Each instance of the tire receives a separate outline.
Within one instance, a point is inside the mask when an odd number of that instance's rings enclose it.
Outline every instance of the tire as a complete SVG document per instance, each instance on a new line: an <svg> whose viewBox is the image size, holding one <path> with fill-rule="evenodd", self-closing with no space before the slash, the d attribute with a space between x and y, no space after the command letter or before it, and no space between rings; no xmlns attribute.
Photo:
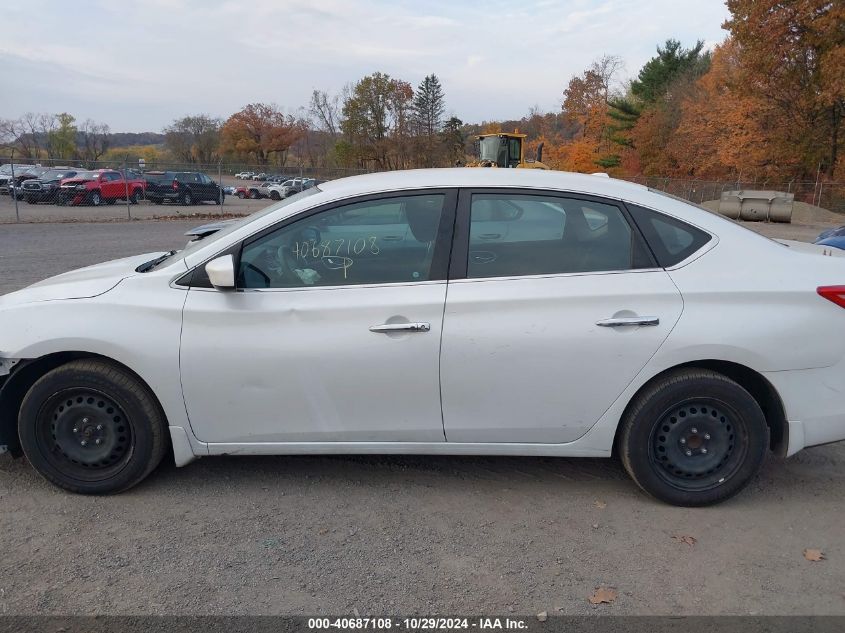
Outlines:
<svg viewBox="0 0 845 633"><path fill-rule="evenodd" d="M273 190L270 194L270 198L276 201L281 200L281 196L277 191Z"/></svg>
<svg viewBox="0 0 845 633"><path fill-rule="evenodd" d="M102 203L102 199L98 191L93 191L89 197L90 201L93 206L98 206Z"/></svg>
<svg viewBox="0 0 845 633"><path fill-rule="evenodd" d="M260 193L256 190L250 190L249 193L249 198L252 199L259 199L260 197Z"/></svg>
<svg viewBox="0 0 845 633"><path fill-rule="evenodd" d="M24 199L26 203L31 204L37 204L37 201L32 197L25 197Z"/></svg>
<svg viewBox="0 0 845 633"><path fill-rule="evenodd" d="M24 397L20 411L18 428L22 448L29 461L40 474L53 484L71 492L83 494L106 494L124 491L138 484L158 466L168 449L166 420L153 394L128 371L109 361L85 359L73 361L50 371L38 380Z"/></svg>
<svg viewBox="0 0 845 633"><path fill-rule="evenodd" d="M193 204L193 200L191 192L187 191L183 193L181 200L183 206L188 206Z"/></svg>
<svg viewBox="0 0 845 633"><path fill-rule="evenodd" d="M141 189L134 189L130 195L129 200L130 204L134 205L139 204L141 196Z"/></svg>
<svg viewBox="0 0 845 633"><path fill-rule="evenodd" d="M244 199L246 197L244 192L243 191L239 191L236 196L240 199Z"/></svg>
<svg viewBox="0 0 845 633"><path fill-rule="evenodd" d="M759 405L743 387L721 374L709 370L691 369L670 373L647 388L634 399L623 419L618 448L624 467L637 485L653 496L672 505L693 507L710 505L726 500L741 491L758 473L763 463L769 444L769 432L764 415Z"/></svg>

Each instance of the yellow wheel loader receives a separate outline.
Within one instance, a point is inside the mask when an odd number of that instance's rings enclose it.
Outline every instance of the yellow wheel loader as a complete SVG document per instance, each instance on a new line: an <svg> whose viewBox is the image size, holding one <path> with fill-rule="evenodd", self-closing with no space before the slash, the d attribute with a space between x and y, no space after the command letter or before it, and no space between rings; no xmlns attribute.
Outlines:
<svg viewBox="0 0 845 633"><path fill-rule="evenodd" d="M477 137L478 145L478 156L476 161L468 163L467 167L524 168L549 170L548 166L541 162L543 145L542 143L538 146L536 159L526 159L524 155L526 134L501 132L499 133L484 134Z"/></svg>

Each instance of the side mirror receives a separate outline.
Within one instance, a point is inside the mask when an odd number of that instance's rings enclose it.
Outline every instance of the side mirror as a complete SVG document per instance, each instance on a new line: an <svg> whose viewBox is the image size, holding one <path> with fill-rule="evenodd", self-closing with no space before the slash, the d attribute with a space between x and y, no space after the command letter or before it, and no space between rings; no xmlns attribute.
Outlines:
<svg viewBox="0 0 845 633"><path fill-rule="evenodd" d="M233 289L235 286L235 278L234 261L233 256L230 254L213 259L205 265L205 269L211 283L216 289Z"/></svg>

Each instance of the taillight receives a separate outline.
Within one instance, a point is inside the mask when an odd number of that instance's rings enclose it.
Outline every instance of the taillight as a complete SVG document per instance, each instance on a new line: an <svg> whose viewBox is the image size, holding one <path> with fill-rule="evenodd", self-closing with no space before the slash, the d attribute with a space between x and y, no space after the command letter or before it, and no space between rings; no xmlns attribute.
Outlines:
<svg viewBox="0 0 845 633"><path fill-rule="evenodd" d="M816 288L819 295L841 307L845 308L845 285L839 285L835 286L824 286Z"/></svg>
<svg viewBox="0 0 845 633"><path fill-rule="evenodd" d="M178 190L178 182L175 178L172 183L172 189L174 190Z"/></svg>

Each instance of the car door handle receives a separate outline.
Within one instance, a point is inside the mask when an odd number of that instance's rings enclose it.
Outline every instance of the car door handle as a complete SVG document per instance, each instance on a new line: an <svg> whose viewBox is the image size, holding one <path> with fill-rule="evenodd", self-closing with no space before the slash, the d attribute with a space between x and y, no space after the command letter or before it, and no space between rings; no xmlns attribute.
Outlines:
<svg viewBox="0 0 845 633"><path fill-rule="evenodd" d="M389 235L387 236L383 236L381 239L384 241L399 241L403 239L403 236Z"/></svg>
<svg viewBox="0 0 845 633"><path fill-rule="evenodd" d="M479 235L479 239L484 240L493 240L498 239L502 237L502 233L485 233L487 234L483 234Z"/></svg>
<svg viewBox="0 0 845 633"><path fill-rule="evenodd" d="M629 317L608 318L600 320L596 322L596 326L607 327L643 326L655 326L659 325L659 318L651 316L635 316Z"/></svg>
<svg viewBox="0 0 845 633"><path fill-rule="evenodd" d="M410 332L428 332L431 328L430 323L424 322L412 322L410 323L392 323L370 326L369 331L376 333L384 333L401 332L405 331Z"/></svg>

